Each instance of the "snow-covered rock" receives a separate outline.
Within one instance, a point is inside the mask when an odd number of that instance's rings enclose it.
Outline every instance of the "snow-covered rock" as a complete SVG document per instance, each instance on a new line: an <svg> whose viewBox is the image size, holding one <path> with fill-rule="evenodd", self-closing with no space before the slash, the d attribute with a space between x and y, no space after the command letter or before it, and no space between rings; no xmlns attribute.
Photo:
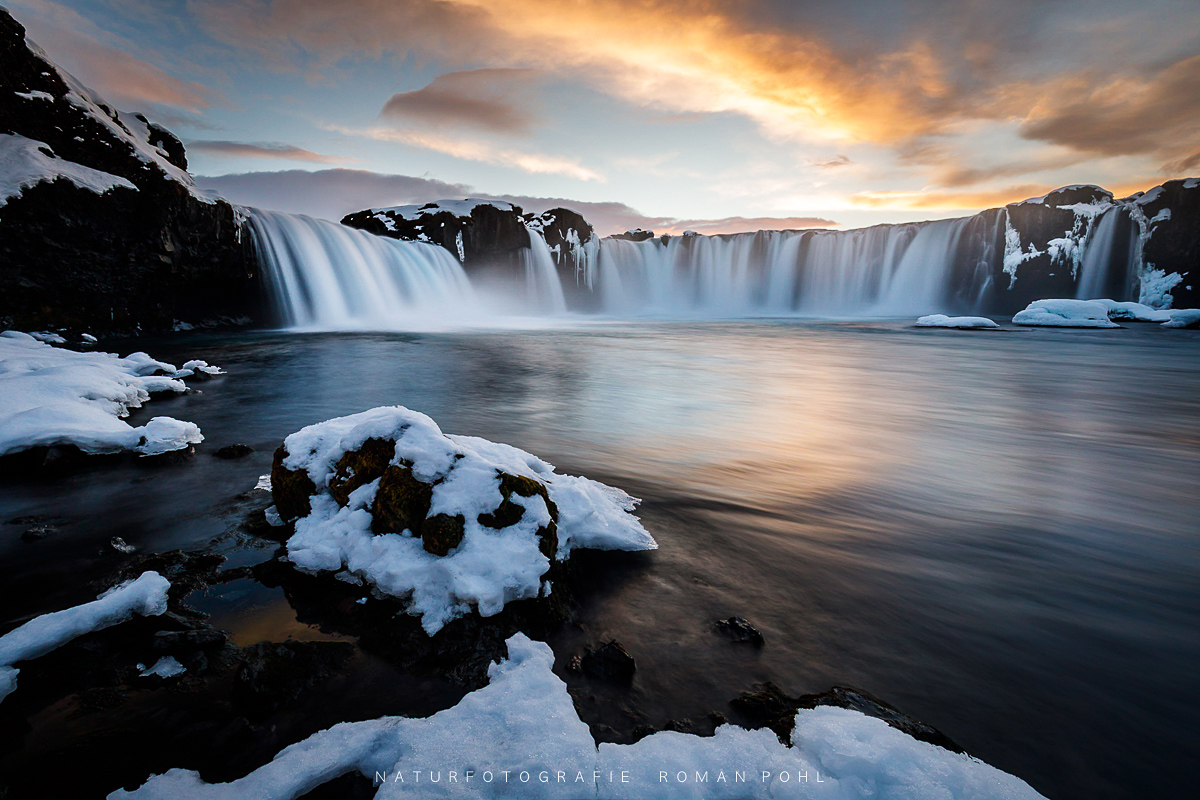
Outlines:
<svg viewBox="0 0 1200 800"><path fill-rule="evenodd" d="M176 769L152 777L136 791L113 791L109 799L220 800L247 797L274 800L297 797L344 773L356 771L378 784L377 798L489 798L500 797L581 798L817 798L828 800L943 798L947 800L1033 800L1041 796L1024 782L971 757L916 740L878 720L850 710L823 706L797 712L792 746L783 745L771 730L747 730L726 723L710 738L664 730L630 745L595 743L586 724L579 718L565 684L552 671L554 655L548 646L517 633L507 641L508 658L490 667L490 684L465 696L456 706L422 719L394 717L335 725L281 751L271 762L232 783L206 784L194 770Z"/></svg>
<svg viewBox="0 0 1200 800"><path fill-rule="evenodd" d="M985 317L971 316L958 316L952 317L941 314L921 316L914 325L918 327L937 327L967 329L999 328L999 325L992 320Z"/></svg>
<svg viewBox="0 0 1200 800"><path fill-rule="evenodd" d="M21 195L23 190L42 182L63 178L82 188L101 194L117 188L124 188L136 191L136 187L127 179L91 168L57 157L48 145L17 134L0 134L0 206L4 206L11 198Z"/></svg>
<svg viewBox="0 0 1200 800"><path fill-rule="evenodd" d="M27 39L22 25L0 7L0 180L0 315L20 328L33 329L71 325L106 331L167 329L174 318L197 319L241 316L260 303L252 249L241 239L244 226L228 203L198 192L189 173L183 145L173 134L139 114L120 111L56 65L42 49Z"/></svg>
<svg viewBox="0 0 1200 800"><path fill-rule="evenodd" d="M13 664L39 657L84 634L112 626L124 621L136 614L147 616L162 615L167 609L167 593L171 583L157 572L147 571L138 578L121 584L101 594L97 600L67 609L39 616L0 637L0 702L16 688L19 670Z"/></svg>
<svg viewBox="0 0 1200 800"><path fill-rule="evenodd" d="M1014 316L1012 320L1014 324L1028 326L1096 328L1116 328L1121 327L1110 320L1107 306L1102 302L1067 299L1049 299L1035 301Z"/></svg>
<svg viewBox="0 0 1200 800"><path fill-rule="evenodd" d="M1030 326L1120 328L1113 320L1155 323L1160 323L1163 327L1178 328L1195 327L1200 321L1200 309L1169 309L1155 308L1142 303L1113 301L1109 299L1086 300L1052 299L1035 301L1012 318L1014 324Z"/></svg>
<svg viewBox="0 0 1200 800"><path fill-rule="evenodd" d="M6 331L0 334L0 457L36 447L72 445L89 454L131 451L149 456L181 449L204 440L197 425L167 417L155 417L140 427L132 427L122 419L159 392L184 393L186 385L174 376L179 372L174 366L139 352L122 358L110 353L72 351L47 345L22 332Z"/></svg>
<svg viewBox="0 0 1200 800"><path fill-rule="evenodd" d="M567 557L574 548L648 550L658 546L631 512L638 501L621 491L586 478L557 474L551 465L522 450L475 437L444 435L431 418L402 407L383 407L310 426L289 436L276 453L270 481L278 515L295 521L295 533L287 542L287 557L296 567L309 572L351 573L385 594L402 598L430 635L450 621L475 609L482 617L498 614L509 601L540 597L551 590L544 578L552 564Z"/></svg>

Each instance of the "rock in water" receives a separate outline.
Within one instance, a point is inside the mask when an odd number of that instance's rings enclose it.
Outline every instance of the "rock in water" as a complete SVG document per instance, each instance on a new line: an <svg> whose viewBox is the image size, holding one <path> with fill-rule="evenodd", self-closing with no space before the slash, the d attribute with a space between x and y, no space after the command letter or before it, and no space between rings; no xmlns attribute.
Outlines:
<svg viewBox="0 0 1200 800"><path fill-rule="evenodd" d="M388 595L404 599L430 635L450 621L473 611L484 617L498 614L509 601L547 597L553 590L554 571L574 548L649 550L657 546L631 511L638 501L620 491L581 477L559 475L552 466L522 450L476 438L445 435L429 417L400 407L386 407L313 425L288 437L275 454L270 481L276 510L284 521L295 521L295 533L287 542L289 560L301 571L345 573Z"/></svg>
<svg viewBox="0 0 1200 800"><path fill-rule="evenodd" d="M746 620L737 616L715 622L715 629L735 642L749 643L758 648L764 647L765 641L763 635L751 624Z"/></svg>
<svg viewBox="0 0 1200 800"><path fill-rule="evenodd" d="M636 661L620 642L612 640L595 649L588 648L581 660L581 668L584 673L596 678L626 685L631 684L636 668Z"/></svg>
<svg viewBox="0 0 1200 800"><path fill-rule="evenodd" d="M247 445L239 443L223 447L217 450L214 454L215 457L228 460L241 458L254 452L253 448Z"/></svg>

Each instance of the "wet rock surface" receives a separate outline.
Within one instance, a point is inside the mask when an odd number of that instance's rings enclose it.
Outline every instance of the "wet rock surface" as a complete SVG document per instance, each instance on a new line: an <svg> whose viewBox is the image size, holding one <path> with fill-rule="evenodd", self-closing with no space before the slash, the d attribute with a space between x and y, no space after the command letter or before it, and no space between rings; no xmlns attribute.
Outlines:
<svg viewBox="0 0 1200 800"><path fill-rule="evenodd" d="M714 630L733 642L749 644L757 648L762 648L765 644L765 640L761 632L745 619L736 616L714 622Z"/></svg>
<svg viewBox="0 0 1200 800"><path fill-rule="evenodd" d="M631 684L636 670L636 663L633 657L619 641L612 640L593 649L589 648L580 659L580 668L584 674L610 682L626 685Z"/></svg>
<svg viewBox="0 0 1200 800"><path fill-rule="evenodd" d="M247 445L239 443L222 447L213 453L215 457L226 460L230 460L242 458L253 453L254 449ZM205 373L196 373L200 375Z"/></svg>

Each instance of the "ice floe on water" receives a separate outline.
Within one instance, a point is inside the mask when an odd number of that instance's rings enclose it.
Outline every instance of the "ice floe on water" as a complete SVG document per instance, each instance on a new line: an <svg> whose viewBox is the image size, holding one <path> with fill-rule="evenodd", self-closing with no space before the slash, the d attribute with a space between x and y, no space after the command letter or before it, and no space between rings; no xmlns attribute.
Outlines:
<svg viewBox="0 0 1200 800"><path fill-rule="evenodd" d="M287 558L299 569L310 572L350 572L386 595L407 599L408 609L431 635L453 619L475 610L484 617L499 613L509 601L539 597L549 590L543 579L553 563L566 558L574 548L647 551L658 546L632 512L638 501L620 490L583 477L556 474L553 466L520 449L474 437L445 435L430 417L402 407L383 407L310 426L288 437L277 455L271 481L277 512L285 519L296 519L294 535L287 542Z"/></svg>
<svg viewBox="0 0 1200 800"><path fill-rule="evenodd" d="M267 800L293 799L340 775L356 771L380 786L375 798L583 798L819 798L833 800L870 797L885 800L932 798L986 800L1021 800L1041 797L1027 784L976 759L917 740L879 720L851 710L826 706L797 711L791 746L784 745L770 729L748 730L726 723L711 738L669 731L658 732L630 745L597 744L577 714L565 683L552 672L554 654L548 646L517 633L507 641L508 658L490 666L488 685L465 696L456 706L422 719L391 717L335 725L281 751L272 761L235 782L206 784L194 770L176 769L152 777L135 791L116 790L109 799L218 800L252 797Z"/></svg>
<svg viewBox="0 0 1200 800"><path fill-rule="evenodd" d="M147 571L137 578L114 587L99 596L97 600L60 611L39 616L0 637L0 702L16 689L19 670L13 664L39 657L82 635L118 624L137 614L145 616L161 616L167 609L167 593L171 582L154 571Z"/></svg>
<svg viewBox="0 0 1200 800"><path fill-rule="evenodd" d="M72 445L89 454L130 451L149 456L185 448L204 439L196 424L161 415L136 428L122 420L158 392L184 393L188 389L181 379L201 372L208 376L222 372L202 361L191 361L181 370L138 351L122 359L113 353L80 352L54 347L19 331L0 332L0 457L39 446Z"/></svg>
<svg viewBox="0 0 1200 800"><path fill-rule="evenodd" d="M1170 309L1156 308L1142 303L1115 301L1108 299L1085 300L1069 299L1046 299L1033 302L1011 318L1014 324L1027 326L1113 328L1122 327L1114 321L1152 322L1159 323L1164 327L1178 328L1195 326L1200 322L1200 309Z"/></svg>
<svg viewBox="0 0 1200 800"><path fill-rule="evenodd" d="M952 317L942 314L934 314L920 317L914 325L918 327L935 327L969 329L977 329L998 328L1001 327L990 318L974 316L958 316Z"/></svg>

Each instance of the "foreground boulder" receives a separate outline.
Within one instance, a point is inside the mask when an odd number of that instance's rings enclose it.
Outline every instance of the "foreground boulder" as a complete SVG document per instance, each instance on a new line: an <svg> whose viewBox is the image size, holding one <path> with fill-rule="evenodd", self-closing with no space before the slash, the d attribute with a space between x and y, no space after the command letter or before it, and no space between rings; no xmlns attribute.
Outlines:
<svg viewBox="0 0 1200 800"><path fill-rule="evenodd" d="M611 550L649 550L658 546L631 512L638 501L619 490L582 477L559 475L550 464L516 448L472 437L446 436L428 416L400 407L385 407L313 425L289 436L275 454L271 477L275 511L283 521L295 521L295 533L287 542L287 557L297 568L311 573L332 572L350 582L367 582L377 593L403 599L431 636L451 620L473 611L485 617L499 613L508 602L547 596L553 591L550 572L576 548Z"/></svg>

